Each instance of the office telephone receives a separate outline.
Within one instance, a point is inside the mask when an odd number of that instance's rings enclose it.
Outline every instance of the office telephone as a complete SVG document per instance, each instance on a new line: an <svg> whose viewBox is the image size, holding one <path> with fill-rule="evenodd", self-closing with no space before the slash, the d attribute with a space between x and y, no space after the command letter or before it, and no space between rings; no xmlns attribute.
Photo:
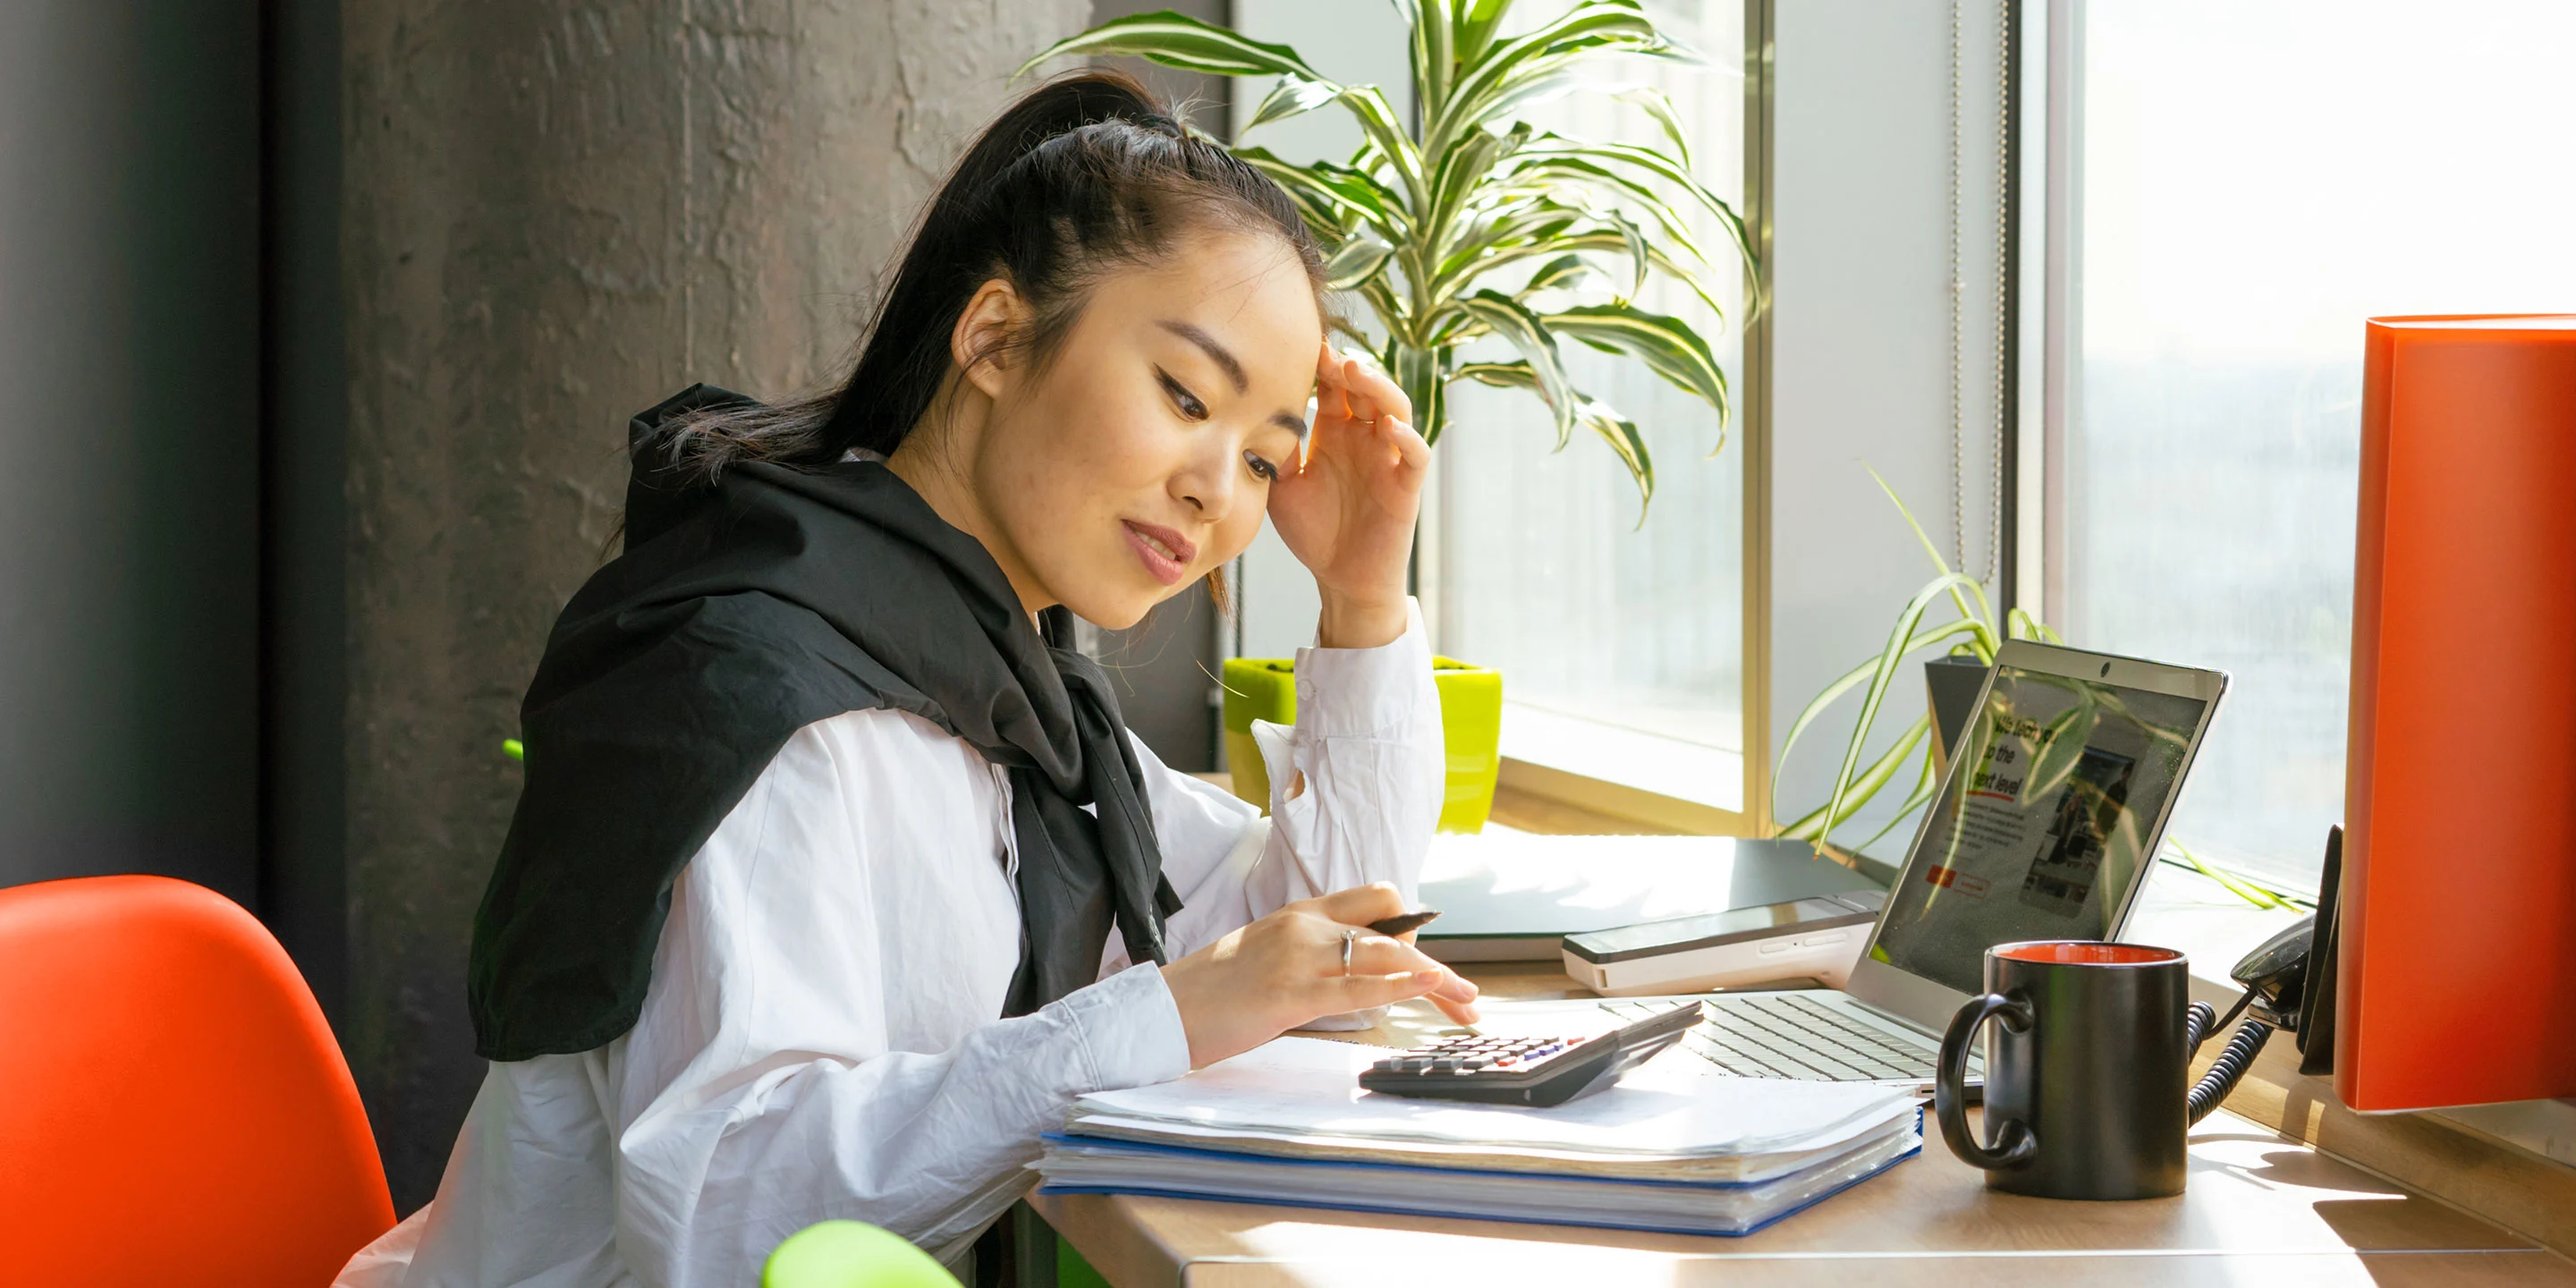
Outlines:
<svg viewBox="0 0 2576 1288"><path fill-rule="evenodd" d="M2338 825L2329 832L2316 912L2283 929L2247 954L2231 971L2231 978L2246 990L2222 1019L2208 1003L2193 1003L2187 1011L2186 1059L2242 1013L2251 1013L2188 1097L2189 1121L2198 1122L2233 1090L2275 1030L2292 1034L2302 1055L2301 1073L2318 1075L2331 1068L2336 909L2343 833Z"/></svg>

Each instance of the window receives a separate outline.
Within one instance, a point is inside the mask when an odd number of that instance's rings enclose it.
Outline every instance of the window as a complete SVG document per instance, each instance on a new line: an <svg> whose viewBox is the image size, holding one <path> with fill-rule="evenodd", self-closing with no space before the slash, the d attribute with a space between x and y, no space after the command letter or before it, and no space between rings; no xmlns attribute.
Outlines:
<svg viewBox="0 0 2576 1288"><path fill-rule="evenodd" d="M1732 812L1744 811L1744 432L1739 422L1715 457L1720 431L1716 413L1631 360L1567 345L1569 375L1641 425L1656 466L1657 491L1640 527L1638 493L1626 470L1602 444L1580 436L1559 454L1544 407L1530 395L1459 382L1451 431L1438 446L1436 522L1429 602L1441 651L1505 672L1507 705L1501 749L1506 757ZM1688 124L1698 178L1743 209L1743 0L1650 5L1659 26L1703 55L1705 66L1643 65L1634 74L1666 91ZM1677 284L1654 283L1638 303L1695 321L1742 396L1741 276L1723 259L1709 276L1729 314L1721 326ZM1643 113L1599 94L1543 102L1524 115L1536 126L1579 137L1668 147ZM1533 27L1562 7L1531 3L1513 14L1514 25ZM1718 257L1729 241L1705 215L1697 236Z"/></svg>
<svg viewBox="0 0 2576 1288"><path fill-rule="evenodd" d="M2363 319L2371 315L2565 310L2576 306L2576 245L2566 230L2576 199L2576 168L2566 164L2567 124L2576 118L2576 8L2555 0L2481 0L2432 7L2389 0L2123 1L2078 10L2081 70L2071 102L2080 158L2073 176L2072 319L2060 319L2073 373L2068 424L2051 427L2046 607L2072 643L2230 671L2234 680L2172 830L2176 838L2217 860L2300 887L2313 882L2327 825L2341 819ZM2461 604L2462 628L2474 628L2476 604Z"/></svg>

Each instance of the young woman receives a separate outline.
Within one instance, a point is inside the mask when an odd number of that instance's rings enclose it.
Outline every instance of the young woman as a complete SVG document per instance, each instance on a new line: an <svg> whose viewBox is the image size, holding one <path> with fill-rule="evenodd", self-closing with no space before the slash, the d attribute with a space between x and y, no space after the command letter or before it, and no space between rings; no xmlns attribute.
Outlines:
<svg viewBox="0 0 2576 1288"><path fill-rule="evenodd" d="M575 596L557 626L523 709L527 783L477 924L468 992L488 1073L434 1200L350 1263L349 1285L741 1285L788 1233L829 1217L883 1224L954 1264L1030 1181L1025 1165L1077 1094L1169 1079L1299 1026L1421 995L1470 1020L1474 988L1366 923L1402 912L1441 803L1440 728L1425 646L1403 586L1427 452L1391 382L1325 346L1318 253L1284 193L1222 150L1189 136L1131 80L1090 74L1045 85L1014 104L976 143L927 210L846 385L829 399L773 408L698 386L636 419L624 551ZM1323 605L1316 647L1299 654L1297 726L1261 733L1274 793L1270 817L1161 763L1120 725L1112 688L1092 663L1042 640L1042 620L1124 627L1244 551L1267 514L1316 579Z"/></svg>

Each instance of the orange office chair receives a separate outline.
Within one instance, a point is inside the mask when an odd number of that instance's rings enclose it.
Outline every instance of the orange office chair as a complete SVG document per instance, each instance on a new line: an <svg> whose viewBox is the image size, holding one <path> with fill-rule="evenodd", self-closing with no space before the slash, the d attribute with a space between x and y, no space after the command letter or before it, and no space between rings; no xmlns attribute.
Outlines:
<svg viewBox="0 0 2576 1288"><path fill-rule="evenodd" d="M53 881L0 890L0 1277L12 1283L134 1287L182 1284L325 1288L350 1255L393 1224L389 1195L361 1101L326 1020L289 956L249 913L209 889L157 876L116 876Z"/></svg>

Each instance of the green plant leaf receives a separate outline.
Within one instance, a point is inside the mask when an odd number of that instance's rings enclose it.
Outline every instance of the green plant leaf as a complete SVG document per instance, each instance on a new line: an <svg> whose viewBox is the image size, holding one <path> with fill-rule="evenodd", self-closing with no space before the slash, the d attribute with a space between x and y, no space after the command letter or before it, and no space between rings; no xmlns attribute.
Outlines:
<svg viewBox="0 0 2576 1288"><path fill-rule="evenodd" d="M1654 121L1673 150L1674 157L1686 171L1693 166L1687 134L1669 96L1662 90L1653 86L1642 86L1618 92L1616 96L1639 107Z"/></svg>
<svg viewBox="0 0 2576 1288"><path fill-rule="evenodd" d="M1554 336L1536 314L1510 297L1488 290L1458 300L1458 308L1510 343L1526 358L1539 378L1539 392L1554 414L1557 444L1560 449L1569 441L1578 416L1578 396L1566 377Z"/></svg>
<svg viewBox="0 0 2576 1288"><path fill-rule="evenodd" d="M1928 717L1918 717L1884 753L1854 775L1851 789L1840 801L1830 801L1791 825L1781 835L1829 843L1831 831L1857 815L1917 750L1922 748L1929 726ZM1879 838L1874 834L1863 847Z"/></svg>
<svg viewBox="0 0 2576 1288"><path fill-rule="evenodd" d="M1394 249L1388 242L1372 233L1361 233L1345 240L1326 261L1325 272L1328 288L1338 290L1354 289L1377 274L1393 255Z"/></svg>
<svg viewBox="0 0 2576 1288"><path fill-rule="evenodd" d="M1391 239L1411 238L1415 223L1402 195L1389 187L1365 170L1318 161L1307 167L1314 179L1340 196L1347 210L1360 212L1360 217L1376 226Z"/></svg>
<svg viewBox="0 0 2576 1288"><path fill-rule="evenodd" d="M1626 255L1631 248L1627 234L1615 229L1575 227L1570 231L1563 229L1541 236L1508 236L1473 247L1445 261L1435 280L1432 299L1443 302L1487 275L1534 257L1572 251L1607 251ZM1723 309L1685 265L1674 261L1651 242L1646 251L1657 269L1691 287L1712 312L1723 318Z"/></svg>
<svg viewBox="0 0 2576 1288"><path fill-rule="evenodd" d="M1337 100L1342 89L1338 85L1294 76L1283 76L1277 85L1262 101L1243 128L1248 130L1314 110Z"/></svg>
<svg viewBox="0 0 2576 1288"><path fill-rule="evenodd" d="M2168 835L2163 842L2168 853L2158 856L2163 861L2189 867L2204 874L2257 907L2280 907L2313 911L2316 907L2315 896L2304 891L2289 889L2269 882L2261 877L2204 859L2181 840Z"/></svg>
<svg viewBox="0 0 2576 1288"><path fill-rule="evenodd" d="M1964 591L1954 586L1950 594L1963 617L1981 624L1975 647L1980 660L1991 665L2000 645L1994 630L1994 614L1981 584L1974 579L1962 577L1965 587ZM1951 575L1951 570L1910 510L1883 477L1864 461L1863 467L1898 510L1934 565L1945 578Z"/></svg>
<svg viewBox="0 0 2576 1288"><path fill-rule="evenodd" d="M1931 746L1927 744L1920 759L1921 768L1915 787L1899 805L1886 824L1855 848L1863 851L1884 837L1907 818L1930 801L1938 788L1939 778ZM1928 731L1928 712L1926 717L1917 719Z"/></svg>
<svg viewBox="0 0 2576 1288"><path fill-rule="evenodd" d="M1581 248L1556 244L1587 216L1583 210L1547 201L1530 201L1505 210L1477 212L1452 238L1451 245L1432 262L1430 278L1437 298L1449 298L1480 275L1503 262L1495 257L1507 250L1519 252L1515 259Z"/></svg>
<svg viewBox="0 0 2576 1288"><path fill-rule="evenodd" d="M1362 85L1344 87L1338 97L1358 122L1369 143L1396 174L1401 186L1410 193L1417 208L1427 204L1427 179L1423 169L1423 152L1418 148L1401 119L1377 87Z"/></svg>
<svg viewBox="0 0 2576 1288"><path fill-rule="evenodd" d="M1526 126L1504 135L1478 128L1456 146L1437 156L1428 210L1421 224L1435 254L1446 240L1449 226L1498 161L1529 136Z"/></svg>
<svg viewBox="0 0 2576 1288"><path fill-rule="evenodd" d="M1141 57L1169 66L1211 75L1286 75L1329 84L1289 46L1252 40L1231 30L1169 11L1116 18L1058 42L1023 64L1012 74L1015 80L1041 64L1059 57L1119 55Z"/></svg>
<svg viewBox="0 0 2576 1288"><path fill-rule="evenodd" d="M1402 298L1393 290L1386 274L1381 273L1362 282L1356 290L1371 306L1381 324L1389 329L1389 338L1421 347L1417 321L1411 314ZM1363 336L1359 330L1346 325L1341 328L1348 335ZM1379 343L1376 339L1364 339L1364 343L1373 348Z"/></svg>
<svg viewBox="0 0 2576 1288"><path fill-rule="evenodd" d="M1557 72L1576 59L1603 52L1650 53L1665 49L1667 44L1635 0L1585 0L1555 20L1521 36L1491 44L1463 66L1455 86L1435 117L1426 114L1425 145L1435 153L1461 132L1507 114L1514 89Z"/></svg>
<svg viewBox="0 0 2576 1288"><path fill-rule="evenodd" d="M2062 646L2064 642L2057 632L2023 608L2015 607L2007 612L2007 624L2010 638L2035 639Z"/></svg>
<svg viewBox="0 0 2576 1288"><path fill-rule="evenodd" d="M1621 233L1627 244L1627 254L1632 266L1632 275L1628 290L1622 293L1618 303L1628 304L1643 292L1651 265L1650 244L1641 227L1632 219L1614 208L1605 208L1601 213L1602 221L1611 225Z"/></svg>
<svg viewBox="0 0 2576 1288"><path fill-rule="evenodd" d="M1490 386L1505 388L1519 388L1537 391L1540 385L1536 373L1525 360L1513 360L1506 362L1473 362L1460 364L1450 372L1450 379L1473 379Z"/></svg>
<svg viewBox="0 0 2576 1288"><path fill-rule="evenodd" d="M1651 457L1639 427L1608 404L1578 393L1577 419L1590 428L1612 449L1629 471L1640 495L1640 510L1636 527L1642 529L1653 494L1654 478Z"/></svg>
<svg viewBox="0 0 2576 1288"><path fill-rule="evenodd" d="M1888 646L1877 661L1864 694L1853 735L1846 748L1829 801L1828 818L1841 813L1859 765L1863 742L1906 651L1902 645L1914 637L1921 618L1931 603L1958 582L1970 580L1964 574L1952 573L1936 578L1917 592L1899 615ZM1818 839L1830 839L1830 829Z"/></svg>
<svg viewBox="0 0 2576 1288"><path fill-rule="evenodd" d="M1410 32L1409 55L1418 111L1427 116L1446 95L1447 82L1455 64L1452 49L1453 28L1449 0L1430 0L1431 11L1426 15L1415 0L1391 0Z"/></svg>
<svg viewBox="0 0 2576 1288"><path fill-rule="evenodd" d="M1530 296L1540 291L1570 287L1596 272L1578 254L1563 254L1539 268L1513 297L1526 303Z"/></svg>
<svg viewBox="0 0 2576 1288"><path fill-rule="evenodd" d="M1525 148L1525 155L1538 159L1569 159L1597 165L1614 165L1633 169L1689 194L1720 223L1748 267L1757 261L1740 213L1691 175L1686 165L1655 151L1629 144L1580 141L1549 135Z"/></svg>
<svg viewBox="0 0 2576 1288"><path fill-rule="evenodd" d="M1477 125L1488 125L1496 121L1522 119L1535 109L1564 97L1580 94L1616 97L1651 85L1634 70L1610 60L1619 51L1602 51L1602 55L1580 55L1551 59L1545 71L1515 79L1508 88L1479 105Z"/></svg>
<svg viewBox="0 0 2576 1288"><path fill-rule="evenodd" d="M1338 187L1307 168L1287 164L1260 147L1235 148L1237 157L1281 185L1306 222L1318 236L1337 242L1347 221L1366 220L1370 211L1352 202Z"/></svg>
<svg viewBox="0 0 2576 1288"><path fill-rule="evenodd" d="M1701 398L1719 413L1721 426L1731 410L1726 379L1706 341L1686 321L1622 304L1604 304L1579 307L1543 315L1540 321L1553 332L1569 335L1596 348L1633 355L1673 385Z"/></svg>
<svg viewBox="0 0 2576 1288"><path fill-rule="evenodd" d="M2185 865L2199 872L2240 898L2258 908L2270 909L2289 907L2284 900L2237 878L2225 869L2205 861L2190 848L2179 840L2168 836L2165 840L2166 846L2181 856Z"/></svg>
<svg viewBox="0 0 2576 1288"><path fill-rule="evenodd" d="M1429 350L1397 342L1392 344L1382 358L1389 374L1409 398L1414 416L1414 429L1424 437L1426 444L1434 443L1445 425L1446 350Z"/></svg>
<svg viewBox="0 0 2576 1288"><path fill-rule="evenodd" d="M1775 763L1785 767L1801 736L1817 718L1844 694L1866 682L1881 664L1881 658L1875 656L1862 662L1835 680L1808 703L1791 725ZM1905 642L1900 656L1908 656L1964 633L1971 627L1969 623L1956 620L1923 630ZM1775 815L1779 812L1777 792L1782 775L1774 774L1772 808Z"/></svg>
<svg viewBox="0 0 2576 1288"><path fill-rule="evenodd" d="M1563 153L1539 158L1518 157L1506 177L1497 180L1496 191L1502 195L1549 194L1564 204L1589 209L1591 203L1579 194L1592 194L1649 216L1664 237L1680 245L1691 258L1706 263L1708 258L1695 233L1654 186L1593 159Z"/></svg>
<svg viewBox="0 0 2576 1288"><path fill-rule="evenodd" d="M1471 65L1484 57L1501 20L1510 7L1511 0L1446 0L1454 25L1452 40L1454 58L1462 65Z"/></svg>

